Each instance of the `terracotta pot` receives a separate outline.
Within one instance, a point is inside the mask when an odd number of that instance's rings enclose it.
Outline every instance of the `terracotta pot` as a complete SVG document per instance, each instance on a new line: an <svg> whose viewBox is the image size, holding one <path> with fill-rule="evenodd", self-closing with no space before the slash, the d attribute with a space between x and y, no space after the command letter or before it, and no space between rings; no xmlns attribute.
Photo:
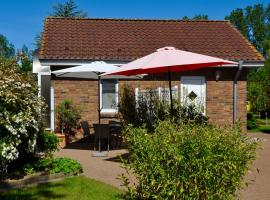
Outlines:
<svg viewBox="0 0 270 200"><path fill-rule="evenodd" d="M66 146L67 142L66 135L65 134L57 133L56 134L56 135L58 139L60 148L64 148Z"/></svg>

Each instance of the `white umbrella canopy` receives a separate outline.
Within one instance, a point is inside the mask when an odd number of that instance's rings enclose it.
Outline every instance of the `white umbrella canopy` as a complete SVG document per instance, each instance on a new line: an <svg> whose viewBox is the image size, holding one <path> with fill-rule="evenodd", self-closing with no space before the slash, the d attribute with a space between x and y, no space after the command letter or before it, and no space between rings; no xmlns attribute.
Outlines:
<svg viewBox="0 0 270 200"><path fill-rule="evenodd" d="M116 70L120 67L115 66L117 65L108 64L103 61L95 61L89 64L85 64L78 66L68 68L60 70L54 71L52 73L59 77L68 77L83 78L98 79L98 76L103 73L106 72L113 71L111 70Z"/></svg>
<svg viewBox="0 0 270 200"><path fill-rule="evenodd" d="M115 65L106 63L107 62L101 61L95 61L89 64L85 64L73 67L67 68L60 70L52 71L52 73L56 75L58 77L75 78L94 79L98 79L101 74L111 71L119 69L119 67ZM111 75L107 76L102 76L102 79L135 79L142 78L143 75L130 76L120 75Z"/></svg>

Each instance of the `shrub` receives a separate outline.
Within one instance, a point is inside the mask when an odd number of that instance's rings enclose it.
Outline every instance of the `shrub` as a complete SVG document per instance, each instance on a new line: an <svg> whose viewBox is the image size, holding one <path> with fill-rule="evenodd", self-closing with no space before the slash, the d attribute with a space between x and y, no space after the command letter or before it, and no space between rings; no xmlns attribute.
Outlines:
<svg viewBox="0 0 270 200"><path fill-rule="evenodd" d="M253 114L254 113L249 112L247 115L247 129L249 130L258 128L258 126L255 118Z"/></svg>
<svg viewBox="0 0 270 200"><path fill-rule="evenodd" d="M79 120L81 117L80 113L78 109L73 103L71 100L65 100L60 104L56 107L56 108L58 127L61 131L69 134L71 133L73 128L77 128Z"/></svg>
<svg viewBox="0 0 270 200"><path fill-rule="evenodd" d="M135 175L138 184L130 184L128 176L122 175L123 185L127 187L126 199L213 199L233 199L237 189L241 187L243 182L243 177L247 171L249 165L255 158L255 152L257 143L240 134L238 129L230 128L224 128L222 129L211 126L192 124L175 124L167 120L158 123L157 127L152 134L148 134L147 130L142 128L134 128L130 126L126 129L125 137L128 147L130 155L128 160L123 160L125 169Z"/></svg>
<svg viewBox="0 0 270 200"><path fill-rule="evenodd" d="M76 175L83 172L82 166L75 160L68 158L58 158L54 160L53 161L49 170L50 173L58 173L71 174Z"/></svg>
<svg viewBox="0 0 270 200"><path fill-rule="evenodd" d="M47 156L49 157L42 158L38 158L34 159L32 163L30 163L26 164L23 168L23 173L26 174L32 174L38 172L47 172L51 174L60 173L68 174L77 175L83 172L82 167L77 161L69 158L54 158L51 156Z"/></svg>
<svg viewBox="0 0 270 200"><path fill-rule="evenodd" d="M143 94L139 94L136 101L135 96L134 89L127 85L125 85L121 94L119 106L119 110L120 116L125 124L131 124L135 127L140 127L144 126L147 130L151 132L154 130L157 123L166 119L172 118L174 122L178 123L185 122L191 122L203 124L207 123L208 119L198 108L195 104L180 104L179 100L173 99L174 104L172 115L170 109L170 104L167 100L165 96L159 97L153 89L147 89Z"/></svg>
<svg viewBox="0 0 270 200"><path fill-rule="evenodd" d="M35 81L31 75L18 72L18 67L15 60L12 60L0 58L0 131L0 179L5 177L9 170L10 166L14 167L21 168L21 163L26 162L30 159L37 149L36 142L38 135L42 130L42 117L43 109L45 106L42 100L37 96L38 88Z"/></svg>
<svg viewBox="0 0 270 200"><path fill-rule="evenodd" d="M58 149L58 140L56 135L52 133L44 131L39 134L38 133L37 141L38 151L47 153L51 153Z"/></svg>

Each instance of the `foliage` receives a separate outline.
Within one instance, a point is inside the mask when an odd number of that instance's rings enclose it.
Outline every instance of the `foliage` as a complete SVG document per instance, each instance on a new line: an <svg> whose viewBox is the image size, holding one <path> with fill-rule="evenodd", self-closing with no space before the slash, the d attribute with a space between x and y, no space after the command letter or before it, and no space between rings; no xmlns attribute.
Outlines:
<svg viewBox="0 0 270 200"><path fill-rule="evenodd" d="M66 178L62 180L48 183L40 184L40 185L27 188L13 189L6 192L0 192L0 199L2 200L35 200L33 199L40 200L56 199L63 200L118 200L123 199L119 196L124 192L119 189L112 186L83 176L75 177Z"/></svg>
<svg viewBox="0 0 270 200"><path fill-rule="evenodd" d="M243 178L248 169L249 164L255 159L256 142L239 133L238 128L217 128L213 126L209 126L194 124L176 124L166 120L158 124L153 134L148 134L147 130L143 128L134 128L130 126L126 129L125 137L130 154L128 160L123 160L125 169L136 177L137 183L135 184L130 183L129 175L121 175L123 185L127 187L126 199L178 199L234 199L235 192L243 185Z"/></svg>
<svg viewBox="0 0 270 200"><path fill-rule="evenodd" d="M54 160L53 161L51 164L50 173L59 173L70 174L77 175L83 172L82 166L75 160L73 160L69 158L58 158Z"/></svg>
<svg viewBox="0 0 270 200"><path fill-rule="evenodd" d="M76 5L75 1L71 0L69 0L63 3L57 3L57 4L53 6L53 14L52 12L51 16L58 17L64 17L69 18L67 17L76 18L83 18L87 17L87 13L80 10L78 10L78 6Z"/></svg>
<svg viewBox="0 0 270 200"><path fill-rule="evenodd" d="M270 3L268 6L264 6L261 4L256 4L253 6L248 6L244 9L239 8L232 11L229 16L226 17L226 19L231 21L231 23L235 25L238 30L261 52L265 55L267 55L267 50L269 49L270 39L270 31L269 26L270 20L269 22L270 14Z"/></svg>
<svg viewBox="0 0 270 200"><path fill-rule="evenodd" d="M56 135L52 133L44 131L45 132L39 133L37 139L37 143L38 151L47 153L51 153L58 149L58 140Z"/></svg>
<svg viewBox="0 0 270 200"><path fill-rule="evenodd" d="M196 15L192 18L187 17L189 16L185 16L181 19L186 20L208 20L208 15L201 14L197 14L199 15Z"/></svg>
<svg viewBox="0 0 270 200"><path fill-rule="evenodd" d="M250 102L251 106L251 110L254 112L260 112L265 111L270 108L270 60L269 58L266 62L264 67L255 72L251 71L248 77L248 98Z"/></svg>
<svg viewBox="0 0 270 200"><path fill-rule="evenodd" d="M42 33L37 33L34 38L34 43L35 49L38 49L36 50L40 49L42 40Z"/></svg>
<svg viewBox="0 0 270 200"><path fill-rule="evenodd" d="M154 90L150 89L146 90L143 94L139 94L136 101L134 89L128 85L124 85L121 95L119 106L119 110L120 116L122 120L125 124L131 124L135 127L146 127L148 131L153 131L155 127L158 122L169 118L173 118L173 121L177 123L182 122L188 122L192 121L196 123L207 123L208 118L203 114L201 112L195 104L185 104L181 105L177 99L173 99L174 106L172 115L170 109L170 104L164 96L159 98L156 94Z"/></svg>
<svg viewBox="0 0 270 200"><path fill-rule="evenodd" d="M266 6L260 4L256 4L253 6L248 6L244 9L238 8L232 11L229 16L226 17L227 20L230 20L233 25L254 45L258 51L259 51L265 56L266 60L265 66L257 71L252 70L248 76L248 99L251 104L251 108L253 112L258 112L263 111L270 108L270 62L269 58L270 53L269 49L270 49L270 3Z"/></svg>
<svg viewBox="0 0 270 200"><path fill-rule="evenodd" d="M136 118L138 117L136 113L137 113L136 106L136 101L134 89L128 86L129 85L124 85L122 88L122 90L120 96L119 111L120 117L125 123L129 124L133 124L133 125L137 124L138 119Z"/></svg>
<svg viewBox="0 0 270 200"><path fill-rule="evenodd" d="M32 70L32 51L29 50L26 45L23 45L21 49L18 50L17 54L17 58L20 68L21 71L24 72L31 72Z"/></svg>
<svg viewBox="0 0 270 200"><path fill-rule="evenodd" d="M30 156L34 154L37 148L36 144L38 135L42 130L42 118L41 114L45 106L42 100L37 96L38 88L32 76L27 74L23 74L18 71L16 60L12 59L6 59L0 58L0 88L1 86L0 95L0 161L1 159L0 169L2 178L8 172L8 168L11 164L13 166L27 160Z"/></svg>
<svg viewBox="0 0 270 200"><path fill-rule="evenodd" d="M253 112L252 114L251 112L247 114L247 129L249 130L257 128L258 126L256 122L256 120L253 114Z"/></svg>
<svg viewBox="0 0 270 200"><path fill-rule="evenodd" d="M56 107L57 119L58 126L61 131L70 134L72 131L72 129L77 127L78 126L78 122L81 117L79 109L75 106L71 100L66 99Z"/></svg>
<svg viewBox="0 0 270 200"><path fill-rule="evenodd" d="M47 172L51 174L60 173L68 174L77 175L83 172L82 166L75 160L68 158L62 158L64 157L58 158L53 158L52 156L48 156L44 158L37 157L33 158L31 162L26 164L22 167L23 171L17 171L17 173L21 173L23 175L28 174L32 174L38 172Z"/></svg>
<svg viewBox="0 0 270 200"><path fill-rule="evenodd" d="M15 49L13 44L9 42L7 38L3 35L0 34L0 57L9 58L15 57Z"/></svg>
<svg viewBox="0 0 270 200"><path fill-rule="evenodd" d="M270 133L270 126L262 126L262 128L261 126L259 130L264 133Z"/></svg>

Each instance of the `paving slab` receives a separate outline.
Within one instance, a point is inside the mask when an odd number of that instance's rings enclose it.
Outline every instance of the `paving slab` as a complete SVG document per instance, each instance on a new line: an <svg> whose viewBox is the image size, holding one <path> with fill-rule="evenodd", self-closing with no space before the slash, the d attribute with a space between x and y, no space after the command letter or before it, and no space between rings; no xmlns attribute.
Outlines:
<svg viewBox="0 0 270 200"><path fill-rule="evenodd" d="M81 163L84 171L83 174L84 175L91 178L110 184L117 187L120 187L121 183L121 182L118 178L119 175L125 173L125 171L121 166L119 155L123 155L124 157L127 153L127 150L123 149L119 150L113 150L108 153L108 157L93 157L90 150L80 149L62 149L54 154L57 157L68 157L76 160L80 163Z"/></svg>

